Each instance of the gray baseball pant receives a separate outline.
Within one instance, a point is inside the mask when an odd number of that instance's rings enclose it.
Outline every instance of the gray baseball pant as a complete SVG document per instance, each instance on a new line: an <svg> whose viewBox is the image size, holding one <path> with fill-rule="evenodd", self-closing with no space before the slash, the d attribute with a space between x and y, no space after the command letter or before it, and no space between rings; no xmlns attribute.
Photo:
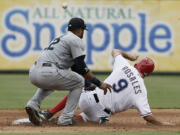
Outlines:
<svg viewBox="0 0 180 135"><path fill-rule="evenodd" d="M69 70L65 70L57 68L56 65L52 64L50 65L52 66L43 66L43 63L40 62L35 65L32 66L30 70L29 75L31 83L38 87L37 91L33 97L31 98L27 104L27 106L28 106L32 107L38 111L40 108L41 103L43 99L49 95L55 90L69 90L69 93L65 108L64 109L60 117L59 116L59 121L60 123L64 123L70 121L72 121L72 117L74 116L79 101L80 95L84 86L84 78L80 75L74 72Z"/></svg>

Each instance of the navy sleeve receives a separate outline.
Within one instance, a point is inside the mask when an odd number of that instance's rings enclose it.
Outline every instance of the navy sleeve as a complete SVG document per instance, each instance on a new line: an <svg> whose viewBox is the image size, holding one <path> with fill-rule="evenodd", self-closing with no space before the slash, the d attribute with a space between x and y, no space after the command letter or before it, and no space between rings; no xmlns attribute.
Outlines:
<svg viewBox="0 0 180 135"><path fill-rule="evenodd" d="M89 70L85 62L84 61L85 55L81 55L83 56L76 57L74 60L74 65L71 67L72 71L76 72L82 75L83 75L89 72Z"/></svg>

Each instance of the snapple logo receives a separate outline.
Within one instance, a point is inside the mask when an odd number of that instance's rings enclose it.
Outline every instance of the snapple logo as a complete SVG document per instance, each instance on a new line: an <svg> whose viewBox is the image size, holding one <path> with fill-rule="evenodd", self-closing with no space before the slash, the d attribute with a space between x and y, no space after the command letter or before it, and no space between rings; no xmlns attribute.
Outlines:
<svg viewBox="0 0 180 135"><path fill-rule="evenodd" d="M170 27L166 24L162 23L157 23L149 28L148 31L146 25L147 15L144 13L138 13L139 26L134 26L129 22L123 23L119 22L111 23L109 27L104 23L87 24L88 28L87 37L87 64L93 64L92 57L92 52L102 52L110 45L110 41L113 46L112 48L121 49L127 52L132 50L138 48L137 52L144 53L148 53L150 48L152 52L163 54L171 51L173 46L172 31ZM43 22L43 24L38 22L29 23L29 10L15 9L11 9L6 15L4 20L5 28L12 33L6 33L1 39L1 48L3 53L9 57L15 58L19 57L23 57L25 55L30 51L41 51L42 49L40 43L40 35L41 31L45 28L50 31L49 38L51 40L55 38L55 33L57 28L52 24L48 22ZM16 51L10 50L8 47L9 43L17 40L17 35L21 35L26 41L22 43L23 45L23 49ZM96 46L93 42L92 38L93 32L97 29L101 30L104 35L103 41L100 46ZM124 46L118 36L125 30L129 31L131 38L128 45ZM20 17L27 26L27 30L25 27L21 27L16 24L10 19L17 16ZM67 28L67 24L62 24L60 27L60 32L65 33ZM28 29L28 25L34 28L34 33ZM157 41L163 41L163 45L159 45ZM112 31L113 34L110 34L110 31Z"/></svg>

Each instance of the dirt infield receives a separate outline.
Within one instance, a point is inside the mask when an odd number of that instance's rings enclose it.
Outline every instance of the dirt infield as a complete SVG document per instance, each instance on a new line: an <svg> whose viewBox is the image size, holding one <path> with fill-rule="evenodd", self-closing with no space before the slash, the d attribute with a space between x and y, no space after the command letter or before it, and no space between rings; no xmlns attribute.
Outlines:
<svg viewBox="0 0 180 135"><path fill-rule="evenodd" d="M77 121L77 125L69 127L64 127L53 125L47 125L43 124L42 126L25 125L17 126L13 126L11 125L12 121L18 119L27 117L27 116L24 110L0 110L0 133L10 133L8 132L15 133L38 133L59 132L133 132L154 131L164 131L173 132L180 131L180 109L154 109L152 110L153 114L154 115L159 119L165 121L171 122L177 125L169 127L165 126L160 126L147 125L145 121L140 117L138 112L134 109L130 109L130 110L113 115L110 120L106 125L100 125L93 123L78 123Z"/></svg>

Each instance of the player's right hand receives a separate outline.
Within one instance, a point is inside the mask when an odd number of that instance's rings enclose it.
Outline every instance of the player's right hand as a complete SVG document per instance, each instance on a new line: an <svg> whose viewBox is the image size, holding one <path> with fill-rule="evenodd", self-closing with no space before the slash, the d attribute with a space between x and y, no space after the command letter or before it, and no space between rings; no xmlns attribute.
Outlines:
<svg viewBox="0 0 180 135"><path fill-rule="evenodd" d="M102 83L100 87L99 88L103 90L104 90L104 94L105 96L108 90L111 92L112 85L111 87L111 85L106 83Z"/></svg>

